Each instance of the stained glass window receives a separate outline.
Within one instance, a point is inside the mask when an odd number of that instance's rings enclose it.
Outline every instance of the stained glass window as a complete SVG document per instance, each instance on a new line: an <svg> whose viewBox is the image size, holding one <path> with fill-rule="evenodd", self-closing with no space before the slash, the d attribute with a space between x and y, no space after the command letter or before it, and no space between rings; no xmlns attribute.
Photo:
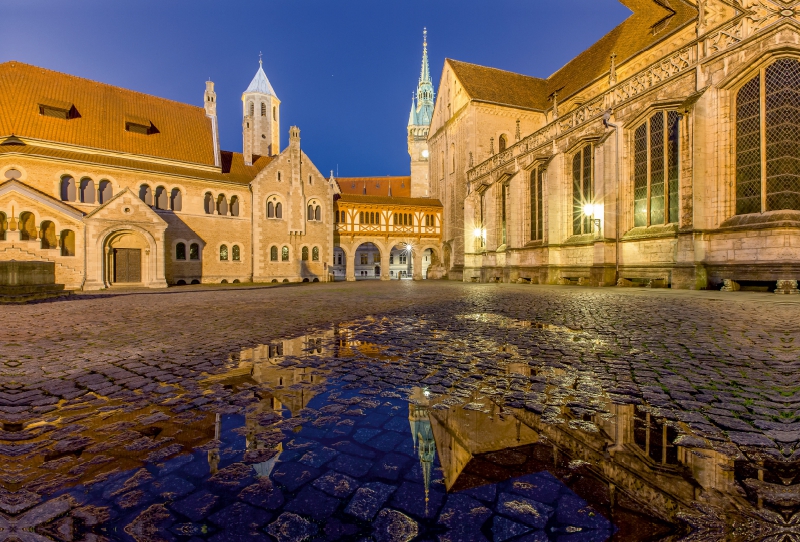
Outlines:
<svg viewBox="0 0 800 542"><path fill-rule="evenodd" d="M679 115L673 111L656 113L634 131L634 166L633 170L634 190L634 226L638 227L678 222L679 156Z"/></svg>

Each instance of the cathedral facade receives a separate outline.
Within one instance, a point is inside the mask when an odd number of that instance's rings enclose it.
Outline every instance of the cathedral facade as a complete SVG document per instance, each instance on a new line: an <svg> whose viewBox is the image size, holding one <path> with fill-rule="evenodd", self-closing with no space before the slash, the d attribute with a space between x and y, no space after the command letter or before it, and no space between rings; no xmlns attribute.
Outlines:
<svg viewBox="0 0 800 542"><path fill-rule="evenodd" d="M766 286L796 292L793 281L800 278L800 165L800 1L779 0L621 0L633 13L628 19L549 78L541 79L452 60L445 61L428 140L431 196L442 200L445 215L443 237L450 278L472 281L529 281L537 283L669 286L679 288Z"/></svg>
<svg viewBox="0 0 800 542"><path fill-rule="evenodd" d="M207 81L202 107L179 103L11 61L0 66L0 260L55 262L56 280L71 289L99 289L117 285L157 287L194 283L326 281L333 254L332 203L336 185L324 177L301 149L299 128L291 127L288 147L280 151L280 102L261 66L242 96L243 153L220 150L214 83Z"/></svg>

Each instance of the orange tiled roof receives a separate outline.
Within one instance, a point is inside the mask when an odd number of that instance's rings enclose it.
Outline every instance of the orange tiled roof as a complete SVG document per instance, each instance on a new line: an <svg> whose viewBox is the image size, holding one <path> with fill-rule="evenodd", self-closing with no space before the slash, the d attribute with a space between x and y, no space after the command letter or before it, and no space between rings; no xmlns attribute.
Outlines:
<svg viewBox="0 0 800 542"><path fill-rule="evenodd" d="M53 159L95 164L101 166L128 168L155 174L178 175L205 180L249 184L259 171L272 161L273 157L261 156L254 156L253 166L244 165L243 154L226 151L221 152L222 172L203 168L184 167L143 160L139 160L113 156L86 153L29 145L16 145L0 144L0 155L16 154L47 159Z"/></svg>
<svg viewBox="0 0 800 542"><path fill-rule="evenodd" d="M372 204L386 204L412 206L443 207L439 200L431 198L390 197L384 196L368 196L349 194L343 194L336 200L349 203Z"/></svg>
<svg viewBox="0 0 800 542"><path fill-rule="evenodd" d="M389 189L391 186L391 197L410 197L410 176L386 176L384 177L341 177L336 179L342 194L377 196L389 196Z"/></svg>
<svg viewBox="0 0 800 542"><path fill-rule="evenodd" d="M203 108L177 102L45 69L15 61L0 63L0 136L12 135L105 150L214 166L214 151L211 122ZM40 104L62 109L74 105L74 112L69 120L40 115ZM126 131L125 122L152 123L158 132L147 135Z"/></svg>
<svg viewBox="0 0 800 542"><path fill-rule="evenodd" d="M632 15L594 44L545 80L483 66L447 59L456 75L472 99L534 109L545 109L552 106L549 96L557 90L561 100L568 98L599 78L608 75L610 68L610 55L615 52L617 65L621 64L668 36L696 18L698 14L696 9L683 0L619 0L633 11Z"/></svg>

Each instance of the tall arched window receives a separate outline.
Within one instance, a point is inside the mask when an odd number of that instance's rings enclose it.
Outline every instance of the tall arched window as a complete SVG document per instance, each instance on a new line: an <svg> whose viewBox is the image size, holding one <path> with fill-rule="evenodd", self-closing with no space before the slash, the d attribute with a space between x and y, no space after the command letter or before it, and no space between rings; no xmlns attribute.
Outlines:
<svg viewBox="0 0 800 542"><path fill-rule="evenodd" d="M800 210L800 105L800 61L790 58L782 58L763 69L737 92L736 101L736 214L758 213L779 210Z"/></svg>
<svg viewBox="0 0 800 542"><path fill-rule="evenodd" d="M282 204L281 202L277 202L275 206L275 217L279 219L282 218Z"/></svg>
<svg viewBox="0 0 800 542"><path fill-rule="evenodd" d="M186 244L181 242L176 244L176 260L186 260Z"/></svg>
<svg viewBox="0 0 800 542"><path fill-rule="evenodd" d="M278 247L273 245L270 249L270 261L278 261Z"/></svg>
<svg viewBox="0 0 800 542"><path fill-rule="evenodd" d="M316 246L312 248L312 261L319 261L319 247Z"/></svg>
<svg viewBox="0 0 800 542"><path fill-rule="evenodd" d="M270 200L267 204L267 218L275 218L275 206L273 202L271 201Z"/></svg>
<svg viewBox="0 0 800 542"><path fill-rule="evenodd" d="M232 247L232 260L235 261L240 261L241 253L240 248L237 244Z"/></svg>
<svg viewBox="0 0 800 542"><path fill-rule="evenodd" d="M301 256L301 257L303 261L307 261L309 258L309 252L308 247L302 247Z"/></svg>
<svg viewBox="0 0 800 542"><path fill-rule="evenodd" d="M261 112L261 116L263 117L267 116L266 115L267 108L265 103L263 102L261 102L260 106Z"/></svg>
<svg viewBox="0 0 800 542"><path fill-rule="evenodd" d="M147 205L152 206L153 204L153 192L149 185L144 184L140 186L139 195L140 199Z"/></svg>
<svg viewBox="0 0 800 542"><path fill-rule="evenodd" d="M234 196L231 198L230 205L230 215L236 217L240 216L239 215L239 207L240 205L238 196Z"/></svg>
<svg viewBox="0 0 800 542"><path fill-rule="evenodd" d="M506 150L507 146L507 137L505 134L501 134L498 141L498 152L502 152Z"/></svg>
<svg viewBox="0 0 800 542"><path fill-rule="evenodd" d="M214 214L214 204L213 195L209 192L207 192L204 197L204 210L206 214Z"/></svg>
<svg viewBox="0 0 800 542"><path fill-rule="evenodd" d="M634 226L638 227L678 222L678 180L679 116L677 112L657 112L634 131Z"/></svg>
<svg viewBox="0 0 800 542"><path fill-rule="evenodd" d="M38 231L35 222L35 216L30 212L24 212L19 215L19 222L18 226L20 233L20 239L24 241L29 240L36 240L38 236Z"/></svg>
<svg viewBox="0 0 800 542"><path fill-rule="evenodd" d="M314 209L312 205L308 205L307 210L307 220L311 221L314 220Z"/></svg>
<svg viewBox="0 0 800 542"><path fill-rule="evenodd" d="M155 208L161 210L167 210L169 206L168 197L166 188L162 186L157 186L155 193Z"/></svg>
<svg viewBox="0 0 800 542"><path fill-rule="evenodd" d="M61 234L61 256L75 256L76 252L75 245L75 233L71 230L63 230Z"/></svg>
<svg viewBox="0 0 800 542"><path fill-rule="evenodd" d="M591 216L585 215L586 206L593 203L592 168L592 145L588 144L573 155L572 166L573 188L573 234L578 235L592 233L593 229L593 224Z"/></svg>
<svg viewBox="0 0 800 542"><path fill-rule="evenodd" d="M543 188L544 168L540 166L533 169L530 174L529 186L530 198L530 240L539 240L543 239L543 198L542 194Z"/></svg>
<svg viewBox="0 0 800 542"><path fill-rule="evenodd" d="M62 201L67 201L72 202L76 201L77 190L76 185L75 179L72 177L67 175L62 177L61 182L61 197Z"/></svg>
<svg viewBox="0 0 800 542"><path fill-rule="evenodd" d="M106 180L101 180L99 184L98 197L99 195L98 202L102 204L106 203L112 199L113 195L113 187L110 181Z"/></svg>
<svg viewBox="0 0 800 542"><path fill-rule="evenodd" d="M52 221L44 221L41 225L42 234L41 241L41 249L53 249L57 248L57 239L55 226Z"/></svg>
<svg viewBox="0 0 800 542"><path fill-rule="evenodd" d="M228 203L224 194L220 194L217 199L217 203L216 205L218 215L227 216L228 214Z"/></svg>
<svg viewBox="0 0 800 542"><path fill-rule="evenodd" d="M282 247L281 256L281 260L284 261L289 261L289 249L287 246L283 246L285 247Z"/></svg>
<svg viewBox="0 0 800 542"><path fill-rule="evenodd" d="M90 178L82 178L80 185L80 192L79 194L80 202L85 203L91 204L95 203L96 197L95 186L94 181Z"/></svg>
<svg viewBox="0 0 800 542"><path fill-rule="evenodd" d="M317 221L321 221L321 208L319 205L315 207L314 215L314 219Z"/></svg>
<svg viewBox="0 0 800 542"><path fill-rule="evenodd" d="M199 244L195 243L190 244L189 255L189 259L192 260L199 260L200 258Z"/></svg>
<svg viewBox="0 0 800 542"><path fill-rule="evenodd" d="M182 195L181 191L177 188L173 188L170 195L170 207L172 211L178 212L182 211Z"/></svg>
<svg viewBox="0 0 800 542"><path fill-rule="evenodd" d="M228 249L227 245L222 245L220 246L220 250L219 255L220 261L227 261L228 259Z"/></svg>

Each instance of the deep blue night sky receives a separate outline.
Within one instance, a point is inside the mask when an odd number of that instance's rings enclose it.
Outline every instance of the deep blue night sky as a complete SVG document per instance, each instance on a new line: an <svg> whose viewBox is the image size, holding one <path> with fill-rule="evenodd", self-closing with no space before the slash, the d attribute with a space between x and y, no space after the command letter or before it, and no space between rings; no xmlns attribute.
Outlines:
<svg viewBox="0 0 800 542"><path fill-rule="evenodd" d="M423 26L428 26L431 67L436 89L445 57L545 78L629 16L630 12L616 0L432 0L428 2L389 0L229 0L224 2L207 0L0 0L1 35L0 62L15 60L183 102L201 105L205 79L211 78L216 84L222 148L241 151L241 94L257 70L259 50L264 52L264 68L281 101L281 146L286 146L289 125L299 125L304 149L324 175L337 168L341 176L409 174L409 161L405 140L410 100L419 76Z"/></svg>

